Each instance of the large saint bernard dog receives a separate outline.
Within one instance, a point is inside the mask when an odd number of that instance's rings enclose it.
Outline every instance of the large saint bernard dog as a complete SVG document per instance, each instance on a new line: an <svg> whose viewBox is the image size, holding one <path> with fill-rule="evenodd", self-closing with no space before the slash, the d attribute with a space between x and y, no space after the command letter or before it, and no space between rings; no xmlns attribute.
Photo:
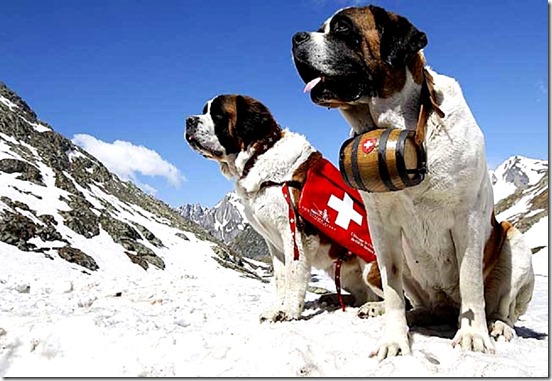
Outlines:
<svg viewBox="0 0 552 381"><path fill-rule="evenodd" d="M377 350L372 353L380 359L410 352L410 346L403 291L413 306L414 315L450 316L451 311L458 319L459 328L451 343L469 351L494 352L493 338L503 337L507 342L515 335L514 324L526 310L532 297L534 282L530 251L519 231L507 222L497 223L493 211L493 193L487 170L484 148L484 138L462 94L460 86L454 79L437 73L426 66L422 50L427 44L426 35L415 27L405 18L375 6L344 8L329 18L316 32L299 32L292 37L294 63L314 103L339 110L357 135L374 129L391 128L415 130L420 117L426 134L419 137L427 153L427 174L420 184L397 192L377 193L361 192L369 217L369 224L382 278L385 308L385 332Z"/></svg>
<svg viewBox="0 0 552 381"><path fill-rule="evenodd" d="M305 295L311 275L311 266L325 270L330 276L334 277L334 261L345 253L346 249L330 239L306 221L298 219L297 228L300 233L293 236L290 227L289 206L282 193L282 184L290 181L296 185L289 190L296 206L301 186L305 182L307 171L321 156L303 136L280 128L268 109L260 102L248 96L236 95L220 95L206 103L201 115L189 116L186 121L185 139L192 148L206 158L217 161L223 174L228 178L235 180L236 191L242 201L247 219L254 229L265 239L272 257L277 293L276 301L272 307L261 315L261 321L275 322L299 319L303 311ZM343 263L341 269L341 286L352 294L356 306L366 305L373 314L378 314L377 307L380 299L374 292L382 293L378 268L375 262L368 264L358 257L352 256ZM299 259L294 259L294 241L299 249Z"/></svg>

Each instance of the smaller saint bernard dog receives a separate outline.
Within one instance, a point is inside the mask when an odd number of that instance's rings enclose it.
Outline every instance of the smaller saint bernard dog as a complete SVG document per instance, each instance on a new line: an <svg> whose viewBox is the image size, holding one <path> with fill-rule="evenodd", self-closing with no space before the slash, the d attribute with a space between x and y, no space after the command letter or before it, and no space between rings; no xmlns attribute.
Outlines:
<svg viewBox="0 0 552 381"><path fill-rule="evenodd" d="M290 205L296 205L309 168L322 156L303 136L280 127L266 106L249 96L237 95L219 95L206 103L202 114L190 116L186 119L185 139L192 148L206 158L219 162L221 173L235 182L236 191L242 201L248 221L257 232L265 239L272 257L276 288L276 297L272 306L260 316L261 321L275 322L300 319L304 308L306 291L311 275L311 266L324 270L333 278L335 274L334 260L343 256L346 249L331 239L305 220L298 217L295 232L290 229ZM341 286L353 296L355 306L362 306L358 315L379 315L378 306L383 304L376 293L381 294L379 271L376 262L368 263L356 256L349 256L342 262L340 272ZM284 183L291 184L288 195L293 199L291 204L287 202L281 189ZM297 247L298 257L294 256Z"/></svg>
<svg viewBox="0 0 552 381"><path fill-rule="evenodd" d="M410 342L403 290L413 307L408 316L429 316L442 321L452 313L457 318L458 330L451 343L470 351L495 352L492 338L509 340L515 336L514 325L527 308L532 296L534 281L530 251L520 231L506 221L498 223L493 212L493 192L487 169L484 137L455 79L438 73L427 67L423 51L428 38L406 18L379 7L371 6L340 9L315 31L296 33L292 39L293 60L314 104L338 109L359 137L378 129L396 129L416 132L417 144L422 145L427 153L425 177L421 183L399 191L381 192L360 192L369 216L369 226L381 274L384 296L386 325L382 340L374 354L380 359L410 352Z"/></svg>

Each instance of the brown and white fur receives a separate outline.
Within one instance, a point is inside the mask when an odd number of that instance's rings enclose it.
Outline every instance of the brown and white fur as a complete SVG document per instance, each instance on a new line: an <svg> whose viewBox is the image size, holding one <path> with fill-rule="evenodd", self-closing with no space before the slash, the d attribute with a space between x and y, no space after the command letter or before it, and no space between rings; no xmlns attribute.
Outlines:
<svg viewBox="0 0 552 381"><path fill-rule="evenodd" d="M425 65L422 49L427 43L426 35L418 30L405 18L375 6L342 9L325 22L317 32L298 32L293 38L293 58L298 71L305 83L316 83L311 92L312 101L322 106L338 108L354 131L359 134L378 128L416 129L418 118L423 117L425 135L420 136L427 152L427 175L421 184L398 192L380 193L361 193L370 217L369 225L382 277L385 306L385 334L374 354L380 359L410 352L410 347L403 290L413 306L412 316L429 316L442 321L452 313L458 317L459 328L452 342L467 350L494 353L494 345L490 337L503 337L508 341L515 335L514 324L527 308L532 296L534 281L530 252L520 231L507 222L497 223L493 211L493 193L487 170L484 148L484 138L464 98L459 84L453 79L435 72ZM425 105L425 113L420 113L421 104Z"/></svg>
<svg viewBox="0 0 552 381"><path fill-rule="evenodd" d="M296 239L300 254L298 260L294 260L294 250L288 215L288 205L283 196L280 184L291 179L304 184L308 168L321 156L303 136L280 128L268 109L260 102L250 97L238 95L220 95L206 103L201 115L187 117L185 137L190 146L205 157L218 162L222 172L227 178L235 180L236 191L243 204L248 222L265 239L272 257L277 293L277 297L272 307L261 315L261 321L271 322L299 319L303 311L306 291L311 275L311 266L325 270L330 276L334 277L334 260L347 250L331 240L305 221L299 221ZM368 264L358 257L352 257L343 263L341 270L342 287L353 295L355 306L380 300L370 286L382 294L378 268L375 262ZM300 192L290 187L296 206Z"/></svg>

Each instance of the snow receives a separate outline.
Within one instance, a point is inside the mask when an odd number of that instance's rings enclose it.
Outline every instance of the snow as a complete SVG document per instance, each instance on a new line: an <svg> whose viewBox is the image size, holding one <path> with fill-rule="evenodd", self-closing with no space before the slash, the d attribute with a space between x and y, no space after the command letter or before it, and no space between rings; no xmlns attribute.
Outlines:
<svg viewBox="0 0 552 381"><path fill-rule="evenodd" d="M52 131L51 128L39 123L35 123L28 121L28 120L21 116L19 116L21 119L34 128L37 132L42 133L40 132Z"/></svg>
<svg viewBox="0 0 552 381"><path fill-rule="evenodd" d="M388 359L380 363L367 355L375 348L383 330L383 317L364 320L356 317L357 308L347 308L346 312L324 308L313 302L318 297L309 293L310 308L306 309L302 320L262 325L258 318L261 311L270 306L275 285L241 277L234 271L219 267L211 257L210 245L199 240L185 241L174 236L172 227L161 229L154 232L168 247L162 251L168 269L148 271L114 260L116 253L106 245L99 272L86 275L75 265L59 260L45 260L41 254L21 252L15 247L0 243L0 296L0 377L146 376L261 377L325 376L332 377L383 377L448 376L463 377L548 376L548 275L537 275L535 294L529 310L516 325L519 336L509 343L497 342L495 355L466 352L450 345L452 332L441 327L418 329L412 332L412 355ZM332 281L319 275L321 280L312 285L331 287ZM99 240L89 240L88 246L97 245L96 252L103 248ZM151 222L145 226L152 230L156 225Z"/></svg>
<svg viewBox="0 0 552 381"><path fill-rule="evenodd" d="M12 102L8 99L2 96L0 96L0 102L7 106L10 110L11 111L13 111L14 108L18 108L18 106L14 103Z"/></svg>
<svg viewBox="0 0 552 381"><path fill-rule="evenodd" d="M234 206L238 211L244 221L248 220L246 219L245 209L239 197L234 190L233 192L229 193L229 200L230 204Z"/></svg>
<svg viewBox="0 0 552 381"><path fill-rule="evenodd" d="M535 274L548 277L548 270L549 264L548 255L548 216L542 218L536 223L526 232L524 234L526 241L530 243L532 248L543 247L533 255L533 265Z"/></svg>

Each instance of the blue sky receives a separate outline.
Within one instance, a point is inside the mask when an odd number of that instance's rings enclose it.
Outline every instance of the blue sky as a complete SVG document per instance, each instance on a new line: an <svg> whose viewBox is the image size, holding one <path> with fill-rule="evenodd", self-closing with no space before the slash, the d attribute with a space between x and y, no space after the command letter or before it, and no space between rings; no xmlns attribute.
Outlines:
<svg viewBox="0 0 552 381"><path fill-rule="evenodd" d="M281 125L302 133L327 157L335 163L341 143L347 135L349 128L338 112L314 106L302 91L304 86L296 72L291 59L291 36L298 31L317 29L323 21L341 7L368 3L363 1L327 0L247 0L231 1L209 0L66 0L19 0L2 3L0 14L0 79L26 100L39 116L66 137L95 142L98 152L112 152L108 159L122 167L123 176L136 182L173 206L197 202L211 207L233 188L233 184L222 176L216 163L208 161L191 150L182 139L186 115L200 113L205 101L220 93L244 93L259 99L269 107ZM371 2L407 17L428 36L429 42L424 51L429 65L437 71L454 77L460 82L469 105L485 135L488 162L492 169L513 154L548 159L548 5L543 1L380 0Z"/></svg>

